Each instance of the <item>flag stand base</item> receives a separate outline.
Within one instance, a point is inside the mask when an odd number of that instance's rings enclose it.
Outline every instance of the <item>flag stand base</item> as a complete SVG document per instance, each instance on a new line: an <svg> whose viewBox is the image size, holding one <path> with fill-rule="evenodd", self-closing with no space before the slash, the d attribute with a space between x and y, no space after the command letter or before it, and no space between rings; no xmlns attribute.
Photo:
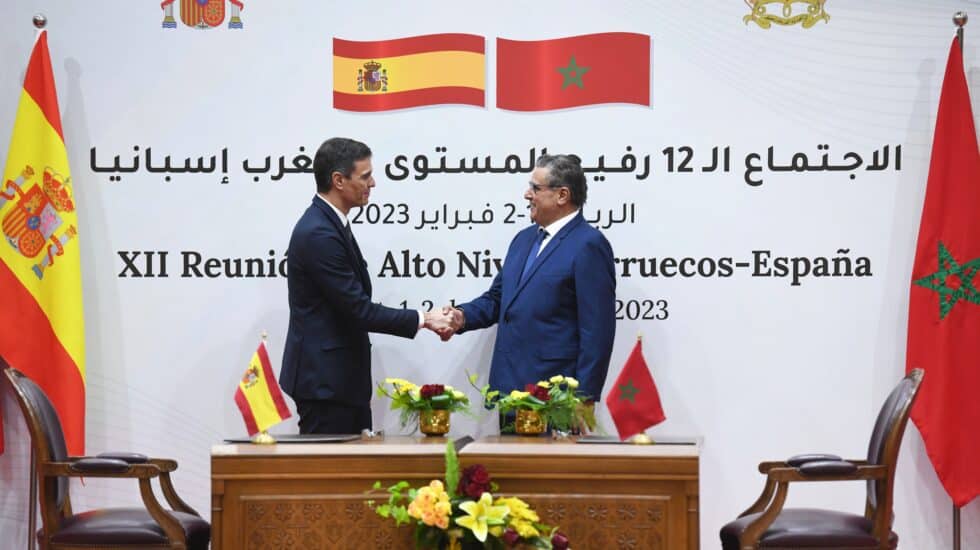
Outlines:
<svg viewBox="0 0 980 550"><path fill-rule="evenodd" d="M639 445L650 445L655 442L646 434L644 433L640 433L630 437L627 441L632 444Z"/></svg>
<svg viewBox="0 0 980 550"><path fill-rule="evenodd" d="M275 444L276 440L269 434L265 431L260 432L260 433L255 435L252 439L252 444L265 445Z"/></svg>

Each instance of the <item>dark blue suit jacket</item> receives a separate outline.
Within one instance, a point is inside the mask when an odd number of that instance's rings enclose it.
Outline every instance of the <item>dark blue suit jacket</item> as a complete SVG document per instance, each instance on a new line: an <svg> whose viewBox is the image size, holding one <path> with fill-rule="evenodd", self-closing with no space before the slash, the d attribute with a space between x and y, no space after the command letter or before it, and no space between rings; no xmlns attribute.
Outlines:
<svg viewBox="0 0 980 550"><path fill-rule="evenodd" d="M283 390L295 400L328 400L346 404L368 406L372 393L370 331L413 338L418 329L418 313L414 310L390 308L371 302L371 284L366 264L355 241L349 240L337 214L320 198L314 197L313 202L295 225L288 248L287 271L290 317L279 381Z"/></svg>
<svg viewBox="0 0 980 550"><path fill-rule="evenodd" d="M558 374L576 377L582 392L598 401L606 378L615 332L615 269L611 246L600 232L586 223L580 212L553 237L537 258L523 284L519 284L526 259L535 241L538 226L534 225L519 232L510 244L503 266L487 292L477 299L459 306L465 313L465 331L499 325L492 358L489 383L492 389L507 392Z"/></svg>

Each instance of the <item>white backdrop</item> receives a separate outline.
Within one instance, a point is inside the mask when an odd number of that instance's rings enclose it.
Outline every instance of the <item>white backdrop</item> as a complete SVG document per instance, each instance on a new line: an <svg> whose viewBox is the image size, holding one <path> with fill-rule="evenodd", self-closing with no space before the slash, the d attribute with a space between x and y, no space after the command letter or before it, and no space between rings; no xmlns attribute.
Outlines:
<svg viewBox="0 0 980 550"><path fill-rule="evenodd" d="M749 262L728 276L640 276L636 267L618 279L617 295L624 303L666 300L669 318L619 320L607 387L619 372L639 332L668 417L652 434L704 436L701 470L701 546L718 547L717 530L754 500L763 484L755 464L813 450L863 457L876 410L903 372L909 280L940 86L957 8L980 13L980 1L827 1L830 20L810 29L745 25L746 4L738 0L582 2L245 2L244 29L162 29L159 2L22 0L0 3L0 151L6 151L33 37L31 15L42 10L49 18L51 52L79 211L87 339L87 451L130 450L178 459L177 490L203 514L209 511L209 447L245 429L231 396L263 329L277 373L288 316L285 278L182 277L182 252L193 251L207 258L283 258L292 226L314 193L311 174L245 174L241 162L286 164L334 134L362 139L373 148L378 185L371 197L382 214L405 207L411 222L354 226L374 280L376 301L413 307L475 297L491 280L460 272L457 255L487 251L499 259L521 224L503 223L512 205L522 214L527 174L437 173L392 182L383 172L398 155L438 159L527 157L531 148L580 154L587 166L619 166L628 146L640 162L649 154L651 174L595 172L605 180L591 180L587 217L632 205L634 218L603 228L617 257ZM610 31L640 32L652 36L652 106L608 105L539 113L513 113L495 108L495 38L534 40ZM332 39L377 40L444 32L472 33L487 37L487 107L442 106L369 114L332 109ZM493 330L462 336L444 344L427 332L413 340L374 336L374 375L466 386L464 369L487 375ZM895 526L904 548L937 549L951 545L951 506L910 423L897 472ZM9 451L0 458L0 541L5 549L26 546L27 437L9 399L3 400ZM781 278L753 268L754 251L769 251L773 257L847 258L870 266L861 276ZM98 172L120 155L123 167L148 148L177 162L228 153L227 185L220 174L152 173L142 164L136 172ZM863 511L863 484L794 488L789 504ZM90 481L72 490L76 509L140 502L135 483ZM405 250L447 263L441 277L381 277L385 256ZM168 278L125 277L120 251L168 251ZM448 228L443 222L415 229L445 205L449 213L492 210L494 222ZM980 504L963 509L964 548L980 548ZM665 147L692 147L692 173L668 172ZM965 58L973 93L980 93L976 40L968 25ZM861 168L828 172L816 164L823 153L838 167L850 151L864 158ZM731 170L703 172L714 147L730 147ZM761 154L763 185L746 184L746 158ZM455 419L455 432L490 434L494 423ZM375 427L398 432L397 417L375 402ZM888 144L893 157L887 170L867 171L872 154ZM807 172L777 171L800 152L814 164ZM895 167L895 147L901 146L901 169ZM604 408L599 421L614 430ZM294 419L276 431L295 430Z"/></svg>

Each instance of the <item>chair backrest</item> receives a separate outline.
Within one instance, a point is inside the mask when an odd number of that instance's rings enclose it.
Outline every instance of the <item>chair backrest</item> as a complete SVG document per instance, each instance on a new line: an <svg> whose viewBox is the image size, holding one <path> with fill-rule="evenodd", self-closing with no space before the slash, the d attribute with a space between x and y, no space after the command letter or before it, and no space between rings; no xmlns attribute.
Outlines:
<svg viewBox="0 0 980 550"><path fill-rule="evenodd" d="M870 520L874 517L882 517L881 524L891 525L892 496L896 465L900 447L911 409L925 373L922 369L914 369L892 390L879 412L870 439L867 460L871 465L883 465L888 467L888 475L885 481L871 480L867 481L867 504L866 515Z"/></svg>
<svg viewBox="0 0 980 550"><path fill-rule="evenodd" d="M13 389L21 410L31 434L33 450L39 467L43 462L63 461L68 457L66 444L60 421L56 410L40 387L18 370L11 367L0 357L0 370L3 370ZM62 516L68 496L68 478L59 477L53 480L38 479L42 489L41 504L45 517L51 517L49 513Z"/></svg>

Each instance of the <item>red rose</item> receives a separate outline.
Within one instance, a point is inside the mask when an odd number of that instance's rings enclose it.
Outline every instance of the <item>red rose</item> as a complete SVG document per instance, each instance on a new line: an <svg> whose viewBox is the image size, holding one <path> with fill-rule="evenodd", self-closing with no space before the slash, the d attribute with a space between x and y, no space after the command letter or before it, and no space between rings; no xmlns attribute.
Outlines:
<svg viewBox="0 0 980 550"><path fill-rule="evenodd" d="M560 532L556 532L553 536L551 540L552 545L554 550L567 550L569 545L569 540L566 535Z"/></svg>
<svg viewBox="0 0 980 550"><path fill-rule="evenodd" d="M424 384L420 390L420 394L423 399L430 399L435 396L442 395L445 391L444 385L440 384Z"/></svg>
<svg viewBox="0 0 980 550"><path fill-rule="evenodd" d="M531 383L529 383L525 385L525 387L524 391L531 393L533 393L536 389L538 387L537 384Z"/></svg>
<svg viewBox="0 0 980 550"><path fill-rule="evenodd" d="M548 392L548 389L540 386L535 386L535 388L532 392L533 396L542 401L550 401L550 396Z"/></svg>
<svg viewBox="0 0 980 550"><path fill-rule="evenodd" d="M509 546L513 546L519 541L520 537L518 533L512 528L508 528L502 535L503 541Z"/></svg>
<svg viewBox="0 0 980 550"><path fill-rule="evenodd" d="M478 464L464 468L458 487L458 490L461 495L475 499L479 499L483 493L491 491L490 482L490 477L486 469L483 465Z"/></svg>

